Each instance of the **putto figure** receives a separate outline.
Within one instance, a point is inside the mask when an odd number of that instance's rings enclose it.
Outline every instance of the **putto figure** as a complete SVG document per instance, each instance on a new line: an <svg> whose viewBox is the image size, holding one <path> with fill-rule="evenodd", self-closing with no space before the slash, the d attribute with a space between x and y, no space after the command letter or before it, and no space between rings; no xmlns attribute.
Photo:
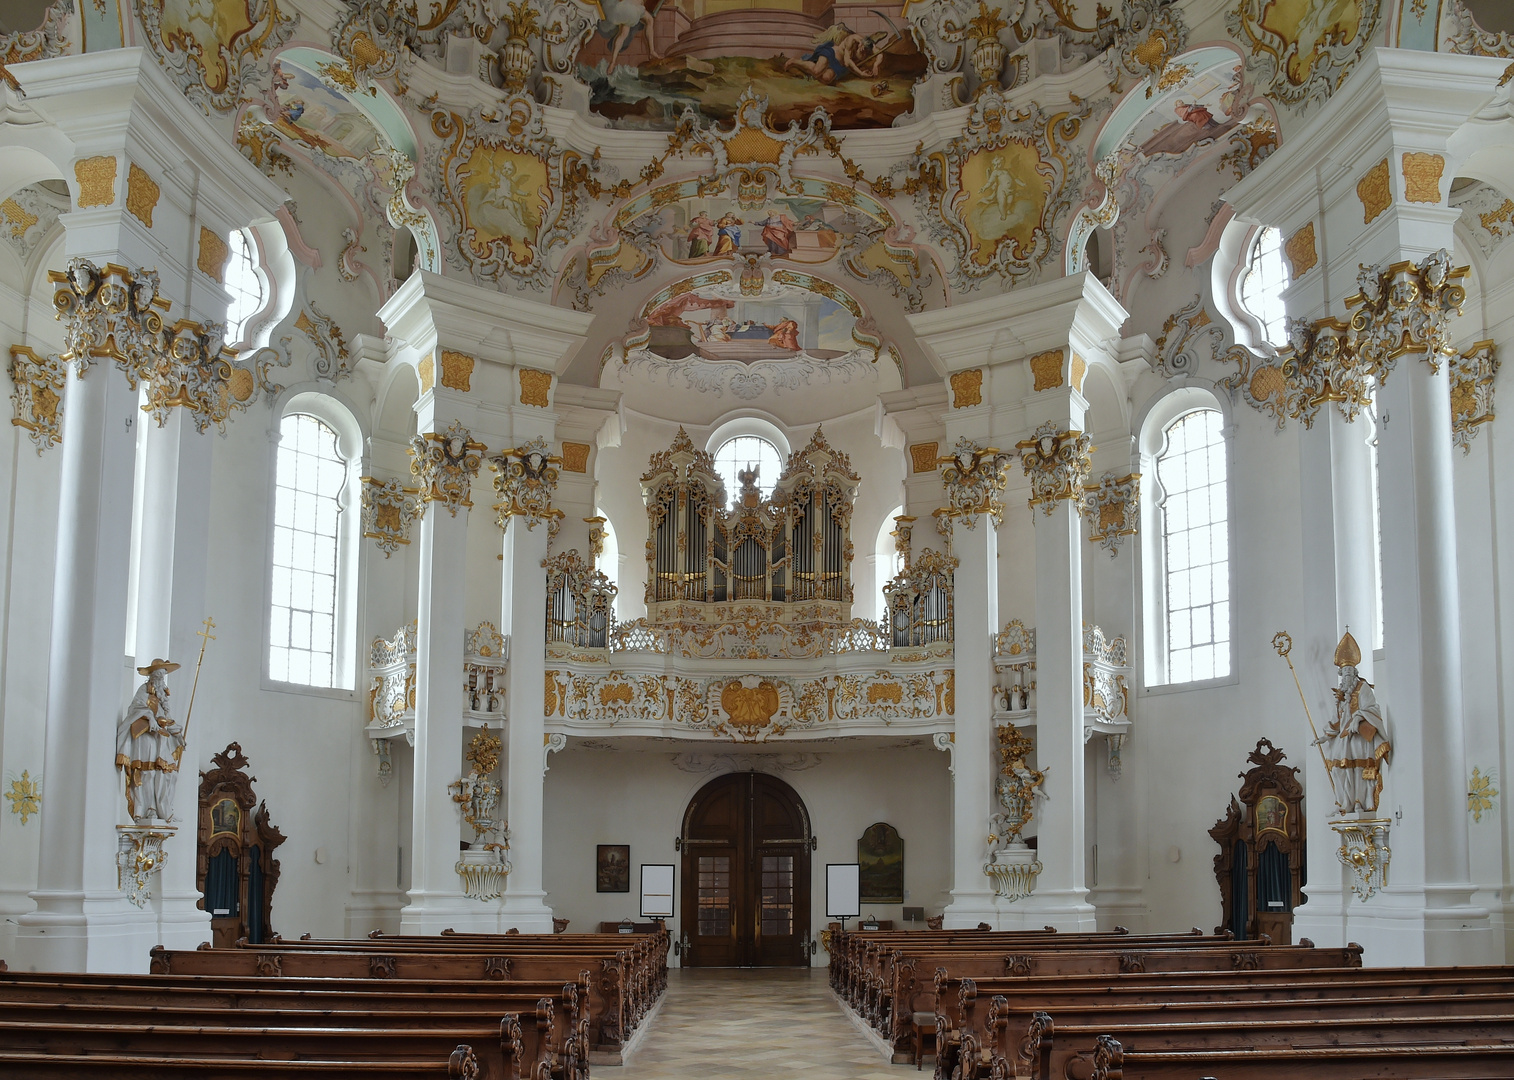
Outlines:
<svg viewBox="0 0 1514 1080"><path fill-rule="evenodd" d="M1377 812L1383 785L1383 768L1391 758L1392 748L1381 707L1376 701L1372 685L1359 675L1357 667L1361 658L1359 646L1348 630L1338 644L1333 658L1339 672L1338 686L1334 690L1335 716L1316 743L1325 745L1327 761L1338 807L1342 813Z"/></svg>
<svg viewBox="0 0 1514 1080"><path fill-rule="evenodd" d="M138 826L150 826L155 819L166 822L171 819L179 767L185 744L182 732L170 713L166 675L179 669L179 664L156 658L150 665L136 669L147 678L137 691L118 725L116 765L124 774L128 814Z"/></svg>

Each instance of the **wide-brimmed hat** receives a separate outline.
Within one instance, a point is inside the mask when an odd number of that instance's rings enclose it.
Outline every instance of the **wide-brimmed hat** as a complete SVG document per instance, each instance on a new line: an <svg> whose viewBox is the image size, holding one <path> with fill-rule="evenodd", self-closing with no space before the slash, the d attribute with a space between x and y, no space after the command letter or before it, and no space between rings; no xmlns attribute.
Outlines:
<svg viewBox="0 0 1514 1080"><path fill-rule="evenodd" d="M179 669L181 665L158 658L150 664L146 666L137 668L138 673L144 675L149 675L157 671L162 671L165 673L170 673Z"/></svg>

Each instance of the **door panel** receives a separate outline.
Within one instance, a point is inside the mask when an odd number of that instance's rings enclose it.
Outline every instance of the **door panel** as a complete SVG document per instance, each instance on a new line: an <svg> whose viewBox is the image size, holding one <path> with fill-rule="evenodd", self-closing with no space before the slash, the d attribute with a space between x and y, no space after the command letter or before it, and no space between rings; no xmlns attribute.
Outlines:
<svg viewBox="0 0 1514 1080"><path fill-rule="evenodd" d="M739 773L715 779L695 796L686 812L683 842L683 907L681 928L692 946L682 961L688 966L787 966L808 964L804 944L809 938L810 832L807 815L797 795L785 783L765 774Z"/></svg>

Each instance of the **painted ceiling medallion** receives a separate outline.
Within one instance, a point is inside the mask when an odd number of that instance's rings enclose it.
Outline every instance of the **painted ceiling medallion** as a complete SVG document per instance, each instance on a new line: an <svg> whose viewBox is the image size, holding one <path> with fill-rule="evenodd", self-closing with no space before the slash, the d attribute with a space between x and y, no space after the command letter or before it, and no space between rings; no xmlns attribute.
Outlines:
<svg viewBox="0 0 1514 1080"><path fill-rule="evenodd" d="M166 71L189 99L206 108L224 112L235 108L244 96L244 90L265 78L264 59L286 43L299 21L280 10L278 0L139 0L135 6L143 22L146 41Z"/></svg>
<svg viewBox="0 0 1514 1080"><path fill-rule="evenodd" d="M1375 41L1383 5L1376 0L1319 0L1304 5L1283 0L1241 0L1226 16L1227 29L1250 49L1252 66L1269 85L1267 95L1288 106L1308 106L1323 102L1339 87L1366 47Z"/></svg>

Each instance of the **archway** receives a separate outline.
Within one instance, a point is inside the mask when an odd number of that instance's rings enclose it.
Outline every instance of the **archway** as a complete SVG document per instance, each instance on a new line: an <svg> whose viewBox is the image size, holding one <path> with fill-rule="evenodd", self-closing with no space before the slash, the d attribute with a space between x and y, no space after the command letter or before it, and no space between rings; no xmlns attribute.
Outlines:
<svg viewBox="0 0 1514 1080"><path fill-rule="evenodd" d="M685 966L805 966L809 961L805 946L810 934L810 877L812 837L808 812L794 789L771 775L743 771L719 777L703 787L688 804L682 831L682 936L687 945L682 961Z"/></svg>

